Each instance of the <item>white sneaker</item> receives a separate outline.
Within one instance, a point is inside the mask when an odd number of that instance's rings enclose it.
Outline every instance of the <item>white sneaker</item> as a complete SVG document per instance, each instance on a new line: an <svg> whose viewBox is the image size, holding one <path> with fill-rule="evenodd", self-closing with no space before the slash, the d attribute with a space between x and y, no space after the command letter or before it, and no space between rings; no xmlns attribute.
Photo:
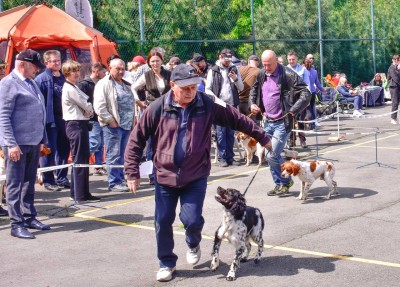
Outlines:
<svg viewBox="0 0 400 287"><path fill-rule="evenodd" d="M394 125L397 125L398 123L398 121L394 119L391 119L390 123Z"/></svg>
<svg viewBox="0 0 400 287"><path fill-rule="evenodd" d="M164 282L170 281L171 280L173 275L176 271L176 267L171 268L169 267L163 267L162 269L161 267L157 273L157 281Z"/></svg>
<svg viewBox="0 0 400 287"><path fill-rule="evenodd" d="M365 113L361 108L360 110L358 110L363 116Z"/></svg>
<svg viewBox="0 0 400 287"><path fill-rule="evenodd" d="M316 127L320 127L322 125L317 121L316 120L315 125Z"/></svg>
<svg viewBox="0 0 400 287"><path fill-rule="evenodd" d="M358 111L358 110L354 110L353 115L353 117L359 117L363 115Z"/></svg>
<svg viewBox="0 0 400 287"><path fill-rule="evenodd" d="M194 265L198 263L200 259L201 255L201 251L200 246L197 246L197 247L189 249L187 252L186 257L188 263L192 265Z"/></svg>

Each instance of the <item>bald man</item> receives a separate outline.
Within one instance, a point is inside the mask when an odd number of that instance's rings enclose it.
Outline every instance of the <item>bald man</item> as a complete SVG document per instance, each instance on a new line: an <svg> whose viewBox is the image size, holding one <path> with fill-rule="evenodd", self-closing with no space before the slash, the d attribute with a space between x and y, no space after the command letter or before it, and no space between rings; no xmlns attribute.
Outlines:
<svg viewBox="0 0 400 287"><path fill-rule="evenodd" d="M274 51L270 50L265 50L262 54L261 60L263 67L260 71L250 93L250 109L253 114L262 115L266 119L264 128L267 133L272 139L273 154L268 154L271 175L275 184L274 188L266 194L270 196L287 194L293 183L292 178L283 178L281 175L281 165L284 160L280 155L294 125L294 118L302 112L309 104L311 96L307 86L301 78L293 70L278 63L278 59Z"/></svg>
<svg viewBox="0 0 400 287"><path fill-rule="evenodd" d="M97 82L94 92L94 109L98 116L98 120L102 128L103 126L104 143L106 147L106 165L124 165L124 153L130 133L134 124L134 96L130 88L130 83L123 79L125 71L125 62L121 59L117 58L110 61L110 70L109 74ZM122 168L112 168L108 167L108 180L109 190L123 192L128 191Z"/></svg>

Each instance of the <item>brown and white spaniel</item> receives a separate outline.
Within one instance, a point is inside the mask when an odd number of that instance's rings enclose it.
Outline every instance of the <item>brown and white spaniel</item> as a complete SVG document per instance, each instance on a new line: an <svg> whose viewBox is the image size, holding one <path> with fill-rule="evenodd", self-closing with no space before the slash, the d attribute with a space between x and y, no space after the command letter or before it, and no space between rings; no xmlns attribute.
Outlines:
<svg viewBox="0 0 400 287"><path fill-rule="evenodd" d="M319 178L325 181L329 189L329 192L326 198L329 199L331 195L337 195L337 183L333 179L335 172L335 168L332 162L328 161L320 161L316 160L312 161L306 161L290 160L292 161L285 162L281 165L282 177L287 178L291 176L298 176L301 181L301 187L300 194L298 199L303 200L307 199L308 192L311 186L315 180Z"/></svg>
<svg viewBox="0 0 400 287"><path fill-rule="evenodd" d="M254 154L255 152L259 160L258 166L261 166L265 156L265 148L253 138L246 134L242 132L238 132L237 137L240 142L245 150L246 152L246 166L249 166L252 160Z"/></svg>

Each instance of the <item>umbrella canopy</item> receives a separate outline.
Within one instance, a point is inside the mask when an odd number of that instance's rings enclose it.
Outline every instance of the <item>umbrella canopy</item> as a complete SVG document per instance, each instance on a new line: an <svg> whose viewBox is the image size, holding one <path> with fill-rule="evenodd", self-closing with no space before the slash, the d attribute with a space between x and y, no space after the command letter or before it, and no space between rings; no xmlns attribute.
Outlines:
<svg viewBox="0 0 400 287"><path fill-rule="evenodd" d="M107 58L112 54L117 54L115 43L109 41L97 30L83 24L63 11L54 6L50 7L44 4L28 6L22 5L0 13L0 50L1 48L1 42L8 41L7 50L5 54L5 62L12 63L16 53L27 48L39 50L52 49L58 47L70 49L69 54L72 59L82 62L83 57L81 57L75 53L76 49L90 51L90 62L102 62L106 65Z"/></svg>

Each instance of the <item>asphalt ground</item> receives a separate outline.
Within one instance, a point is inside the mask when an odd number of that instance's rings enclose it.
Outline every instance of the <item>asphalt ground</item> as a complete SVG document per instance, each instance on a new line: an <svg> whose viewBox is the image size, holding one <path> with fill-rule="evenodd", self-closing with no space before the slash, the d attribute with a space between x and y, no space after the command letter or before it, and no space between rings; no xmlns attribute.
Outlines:
<svg viewBox="0 0 400 287"><path fill-rule="evenodd" d="M300 159L315 158L318 138L318 157L334 160L338 185L339 195L326 200L327 188L322 181L315 182L310 191L308 200L304 202L294 199L299 193L300 183L297 177L289 195L285 197L268 197L266 192L274 186L267 165L262 166L249 187L246 197L248 205L257 207L262 211L265 221L264 237L265 247L261 262L257 266L251 261L240 265L237 281L229 282L224 280L234 255L234 248L226 242L222 243L220 255L221 265L216 272L209 271L214 233L222 219L222 207L215 201L214 196L218 186L235 188L244 192L257 170L257 165L222 168L214 165L209 178L204 208L205 223L201 245L202 257L198 265L192 267L186 263L185 255L187 250L183 229L178 216L174 224L175 236L175 253L179 256L176 275L172 281L160 284L155 279L159 267L156 255L154 227L154 191L145 178L137 195L107 191L106 176L91 176L91 193L102 198L102 202L85 205L71 205L68 191L50 192L37 185L36 205L40 220L53 228L49 231L32 231L36 236L36 240L24 240L11 237L8 219L2 218L0 222L1 253L0 286L215 286L399 286L400 276L400 252L397 245L400 237L400 193L399 189L400 151L400 126L391 125L389 116L364 119L340 118L340 131L346 138L342 141L331 142L327 139L335 135L307 135L308 150L297 148ZM366 109L367 116L384 114L390 112L390 105ZM336 132L336 118L322 122L321 132ZM374 131L379 129L376 151ZM254 247L250 257L254 256Z"/></svg>

